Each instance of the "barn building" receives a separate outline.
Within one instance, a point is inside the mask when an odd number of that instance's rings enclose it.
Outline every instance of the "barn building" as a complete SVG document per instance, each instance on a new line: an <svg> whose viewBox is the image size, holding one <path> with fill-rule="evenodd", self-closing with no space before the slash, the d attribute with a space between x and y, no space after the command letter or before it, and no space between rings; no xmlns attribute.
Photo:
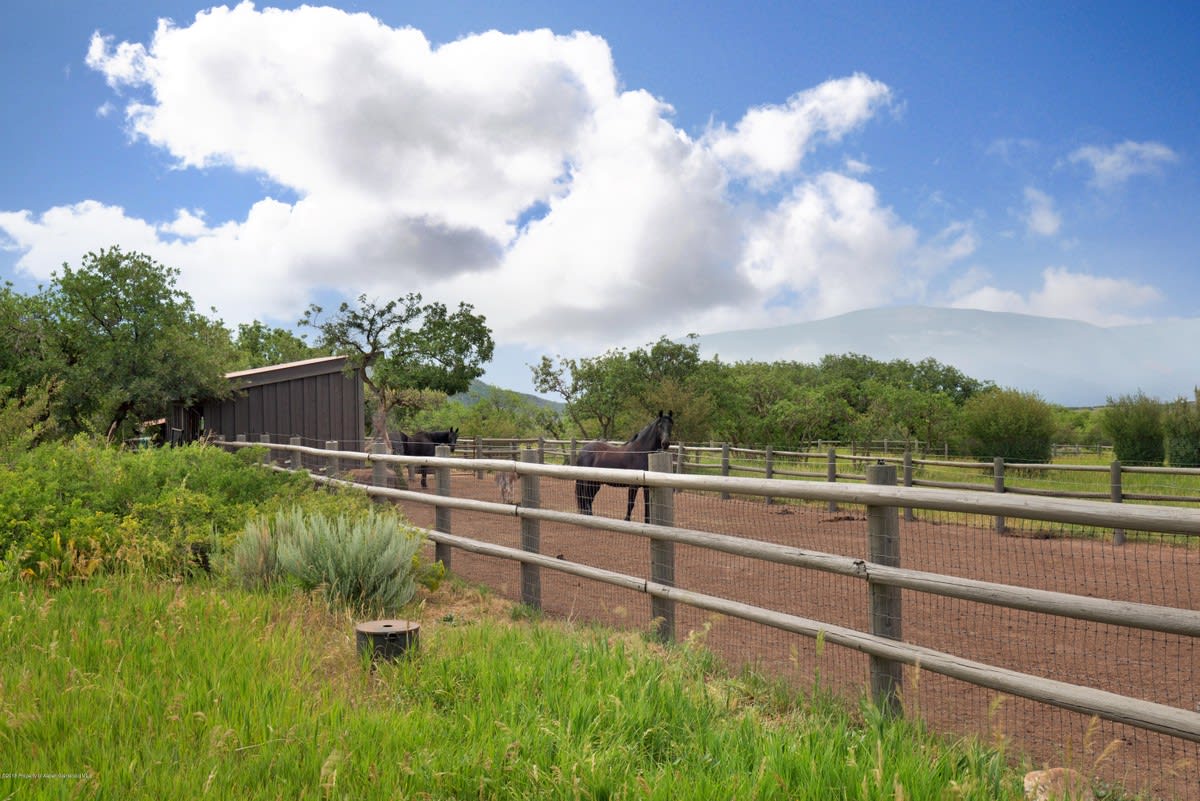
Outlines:
<svg viewBox="0 0 1200 801"><path fill-rule="evenodd" d="M232 440L243 434L252 441L259 440L262 434L270 434L273 442L287 442L291 436L300 436L304 445L322 448L327 441L336 440L343 450L363 450L365 423L363 380L360 372L347 370L347 356L332 356L228 373L226 378L234 384L234 396L224 400L209 400L190 406L174 404L167 419L168 438L171 443L191 442L206 435Z"/></svg>

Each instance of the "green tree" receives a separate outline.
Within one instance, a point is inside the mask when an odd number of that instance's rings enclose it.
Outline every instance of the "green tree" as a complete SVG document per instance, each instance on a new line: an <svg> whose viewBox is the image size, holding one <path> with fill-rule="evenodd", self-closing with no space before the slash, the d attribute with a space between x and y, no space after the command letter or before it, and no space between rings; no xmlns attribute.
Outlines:
<svg viewBox="0 0 1200 801"><path fill-rule="evenodd" d="M45 294L28 296L16 292L9 281L0 288L0 387L6 388L11 399L18 399L36 385L46 385L57 372L58 358Z"/></svg>
<svg viewBox="0 0 1200 801"><path fill-rule="evenodd" d="M534 386L540 392L560 395L565 403L565 413L581 436L610 439L643 425L646 417L662 410L674 410L679 424L675 436L682 437L706 424L712 409L712 400L704 386L696 379L705 362L699 357L699 345L693 341L678 343L663 337L656 342L632 351L617 347L595 357L571 358L543 356L538 366L531 366Z"/></svg>
<svg viewBox="0 0 1200 801"><path fill-rule="evenodd" d="M316 346L348 357L348 367L361 371L372 402L372 431L386 442L388 417L393 410L403 406L406 411L414 412L430 403L430 391L447 395L468 391L471 381L483 374L483 365L492 359L494 343L484 317L474 313L471 304L461 303L456 311L450 312L444 304L433 302L423 305L420 293L410 293L405 297L380 304L361 294L354 305L342 301L336 314L325 320L320 319L324 309L312 304L298 324L318 329L320 335Z"/></svg>
<svg viewBox="0 0 1200 801"><path fill-rule="evenodd" d="M1148 397L1140 391L1133 395L1123 395L1116 398L1108 397L1101 424L1105 433L1113 442L1114 454L1117 460L1134 464L1161 465L1165 457L1162 415L1162 405L1156 400Z"/></svg>
<svg viewBox="0 0 1200 801"><path fill-rule="evenodd" d="M176 288L177 270L161 265L142 253L125 253L115 247L85 255L78 270L64 264L61 273L56 273L42 299L50 317L49 332L55 348L48 368L60 378L61 387L55 398L56 413L64 433L83 432L103 434L111 440L131 434L138 421L163 416L172 402L193 403L205 397L221 397L229 391L223 374L232 360L232 347L225 327L196 312L190 295Z"/></svg>
<svg viewBox="0 0 1200 801"><path fill-rule="evenodd" d="M992 389L973 396L963 405L962 414L963 428L971 453L980 458L1004 457L1007 461L1036 463L1050 461L1055 421L1052 407L1035 393L1023 392L1012 389Z"/></svg>
<svg viewBox="0 0 1200 801"><path fill-rule="evenodd" d="M1200 466L1200 390L1195 390L1195 403L1182 397L1164 406L1162 418L1165 456L1170 465L1191 467Z"/></svg>
<svg viewBox="0 0 1200 801"><path fill-rule="evenodd" d="M330 355L328 349L315 347L306 342L304 337L279 327L269 327L260 321L256 320L249 324L243 323L238 325L238 330L234 342L237 361L232 369L249 369L287 363Z"/></svg>

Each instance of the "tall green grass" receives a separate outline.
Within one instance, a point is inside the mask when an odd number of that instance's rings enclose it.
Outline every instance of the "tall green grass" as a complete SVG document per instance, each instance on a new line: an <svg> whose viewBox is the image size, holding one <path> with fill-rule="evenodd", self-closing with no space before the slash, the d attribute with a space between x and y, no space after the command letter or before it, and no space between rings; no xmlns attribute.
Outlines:
<svg viewBox="0 0 1200 801"><path fill-rule="evenodd" d="M0 592L0 749L0 797L186 798L785 799L1020 799L1018 775L1007 771L1003 755L968 743L937 740L912 723L883 718L867 706L851 711L829 700L805 700L749 677L723 677L706 651L682 646L666 652L635 635L523 622L486 613L487 596L444 590L410 611L423 622L420 646L411 657L370 670L355 654L351 619L309 596L222 589L210 583L153 583L142 577L114 576L51 593L41 586L6 584Z"/></svg>

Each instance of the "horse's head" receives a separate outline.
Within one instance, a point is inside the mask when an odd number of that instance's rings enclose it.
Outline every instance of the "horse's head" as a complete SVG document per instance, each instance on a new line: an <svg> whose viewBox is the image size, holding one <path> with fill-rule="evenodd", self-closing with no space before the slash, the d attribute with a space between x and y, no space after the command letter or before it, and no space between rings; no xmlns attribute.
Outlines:
<svg viewBox="0 0 1200 801"><path fill-rule="evenodd" d="M459 428L451 428L447 433L447 443L452 451L454 450L459 436Z"/></svg>
<svg viewBox="0 0 1200 801"><path fill-rule="evenodd" d="M660 409L657 418L653 425L654 435L654 450L667 450L670 446L670 441L673 425L673 411L668 411L665 416Z"/></svg>

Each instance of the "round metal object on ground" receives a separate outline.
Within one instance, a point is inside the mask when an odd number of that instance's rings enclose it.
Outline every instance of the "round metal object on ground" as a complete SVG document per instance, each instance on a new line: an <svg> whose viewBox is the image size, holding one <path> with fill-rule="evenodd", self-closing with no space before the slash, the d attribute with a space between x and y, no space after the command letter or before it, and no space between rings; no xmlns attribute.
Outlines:
<svg viewBox="0 0 1200 801"><path fill-rule="evenodd" d="M358 624L355 628L358 653L362 655L369 652L373 661L378 660L393 660L418 645L420 624L414 621L400 620L377 620Z"/></svg>

